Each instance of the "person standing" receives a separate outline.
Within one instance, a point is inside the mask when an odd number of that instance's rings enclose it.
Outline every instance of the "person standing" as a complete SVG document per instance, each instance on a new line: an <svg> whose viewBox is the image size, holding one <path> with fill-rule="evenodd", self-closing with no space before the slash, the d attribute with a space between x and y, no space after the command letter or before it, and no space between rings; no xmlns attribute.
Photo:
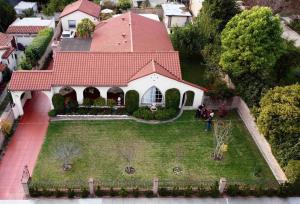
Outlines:
<svg viewBox="0 0 300 204"><path fill-rule="evenodd" d="M210 131L212 127L212 121L214 114L212 111L209 115L209 116L206 121L206 127L205 131Z"/></svg>

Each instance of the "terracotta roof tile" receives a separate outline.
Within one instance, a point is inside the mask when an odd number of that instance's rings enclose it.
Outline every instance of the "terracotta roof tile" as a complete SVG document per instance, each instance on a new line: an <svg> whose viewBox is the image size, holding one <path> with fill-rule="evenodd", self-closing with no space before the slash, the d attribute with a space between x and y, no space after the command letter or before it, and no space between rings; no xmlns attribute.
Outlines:
<svg viewBox="0 0 300 204"><path fill-rule="evenodd" d="M13 38L13 37L7 34L1 33L0 31L0 47L5 46L11 46L11 42Z"/></svg>
<svg viewBox="0 0 300 204"><path fill-rule="evenodd" d="M50 90L51 88L52 74L53 74L51 69L51 71L35 71L32 70L28 71L17 71L13 72L9 85L9 90L19 91L30 90Z"/></svg>
<svg viewBox="0 0 300 204"><path fill-rule="evenodd" d="M10 25L12 26L9 26L6 32L6 33L13 34L24 34L22 33L36 34L40 31L45 28L47 28L47 26L16 26Z"/></svg>
<svg viewBox="0 0 300 204"><path fill-rule="evenodd" d="M165 26L160 22L129 12L110 19L96 27L96 29L93 35L93 38L90 50L92 51L109 52L132 52L155 51L174 51L172 44L168 36Z"/></svg>
<svg viewBox="0 0 300 204"><path fill-rule="evenodd" d="M0 63L0 72L3 72L7 67L7 65L5 64Z"/></svg>
<svg viewBox="0 0 300 204"><path fill-rule="evenodd" d="M16 48L10 47L4 52L3 56L2 54L2 59L7 59L10 55L15 49Z"/></svg>
<svg viewBox="0 0 300 204"><path fill-rule="evenodd" d="M80 11L92 16L98 18L100 13L101 8L100 5L99 5L87 0L79 0L66 6L63 11L60 15L60 19L61 18L67 15L76 11Z"/></svg>

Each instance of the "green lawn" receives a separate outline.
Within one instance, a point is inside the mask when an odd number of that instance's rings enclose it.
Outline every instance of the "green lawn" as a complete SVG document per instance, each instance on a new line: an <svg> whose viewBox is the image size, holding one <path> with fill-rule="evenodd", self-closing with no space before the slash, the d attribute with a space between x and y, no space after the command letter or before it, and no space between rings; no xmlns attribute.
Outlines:
<svg viewBox="0 0 300 204"><path fill-rule="evenodd" d="M233 126L233 133L228 147L228 151L222 161L214 161L211 157L214 145L214 140L212 132L204 132L204 121L194 120L194 111L186 111L180 119L173 123L157 125L151 125L143 124L132 121L71 121L51 122L49 126L47 136L42 148L38 161L33 173L33 183L38 182L45 182L49 181L58 183L71 182L81 179L86 181L91 177L97 180L127 180L130 178L151 182L154 177L165 180L179 181L186 180L218 180L221 176L231 180L246 182L250 181L259 182L264 180L276 181L245 128L241 120L235 112L231 113L226 119L232 120ZM55 159L55 147L63 136L76 142L80 146L81 150L80 156L75 160L72 170L66 172L62 170L62 163ZM129 176L124 171L126 164L125 160L119 155L118 146L130 143L136 147L136 155L133 160L132 165L136 170L135 174ZM171 171L177 162L184 172L180 175L176 175ZM176 149L182 149L181 156L176 159ZM255 176L255 169L261 169L261 173L259 177Z"/></svg>

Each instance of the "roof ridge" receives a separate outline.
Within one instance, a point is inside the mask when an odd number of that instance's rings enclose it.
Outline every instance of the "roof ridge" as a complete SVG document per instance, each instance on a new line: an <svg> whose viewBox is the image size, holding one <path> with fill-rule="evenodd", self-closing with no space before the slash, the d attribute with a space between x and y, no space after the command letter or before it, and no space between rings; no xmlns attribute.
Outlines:
<svg viewBox="0 0 300 204"><path fill-rule="evenodd" d="M131 44L131 48L130 49L132 53L133 51L133 39L132 24L132 20L131 16L132 12L130 10L128 14L129 16L129 28L130 38Z"/></svg>
<svg viewBox="0 0 300 204"><path fill-rule="evenodd" d="M118 52L110 51L103 51L105 52L99 51L57 51L57 53L83 53L98 54L98 53L103 54L111 54L109 53L116 54L130 54L147 53L174 53L178 54L178 51L173 50L173 51L171 50L169 51L137 51L133 52L129 51Z"/></svg>

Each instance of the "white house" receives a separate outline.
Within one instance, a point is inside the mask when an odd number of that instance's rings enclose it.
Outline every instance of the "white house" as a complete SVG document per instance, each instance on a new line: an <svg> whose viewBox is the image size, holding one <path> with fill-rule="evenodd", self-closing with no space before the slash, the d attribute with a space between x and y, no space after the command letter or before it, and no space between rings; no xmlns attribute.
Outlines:
<svg viewBox="0 0 300 204"><path fill-rule="evenodd" d="M89 19L96 24L97 24L99 20L100 10L100 5L96 4L91 1L85 0L79 0L75 2L66 6L60 16L61 24L62 22L62 27L63 31L68 30L76 30L76 28L78 24L82 19L87 18Z"/></svg>
<svg viewBox="0 0 300 204"><path fill-rule="evenodd" d="M190 9L194 17L198 16L199 12L200 14L200 10L202 7L202 3L203 5L204 0L190 0Z"/></svg>
<svg viewBox="0 0 300 204"><path fill-rule="evenodd" d="M34 13L37 13L38 9L37 2L30 2L20 1L14 8L14 9L16 12L16 14L23 14L24 11L30 9L32 9Z"/></svg>
<svg viewBox="0 0 300 204"><path fill-rule="evenodd" d="M206 89L186 81L182 79L180 64L179 53L174 50L164 25L159 21L154 20L129 12L110 19L96 28L88 51L56 51L54 61L53 69L45 71L17 71L13 73L9 87L15 104L17 115L23 115L23 107L25 99L29 99L32 91L38 91L43 93L48 96L50 103L53 95L59 93L64 96L76 99L79 104L83 103L84 98L92 97L96 98L100 96L107 100L108 98L119 102L119 107L125 104L125 95L130 90L134 90L138 92L140 106L148 106L154 104L165 106L165 94L168 89L177 89L180 93L181 101L190 96L191 103L187 108L196 109L203 101L203 97ZM184 103L180 103L180 108L183 104Z"/></svg>
<svg viewBox="0 0 300 204"><path fill-rule="evenodd" d="M188 9L183 4L171 3L165 3L167 4L162 4L163 14L163 21L169 33L170 33L172 28L177 27L175 26L181 27L185 26L187 23L191 21L191 18L192 16Z"/></svg>
<svg viewBox="0 0 300 204"><path fill-rule="evenodd" d="M29 45L36 36L40 30L41 30L48 27L49 28L55 29L55 23L54 19L48 20L43 19L38 17L34 17L30 18L25 18L19 19L21 18L16 19L8 28L6 32L8 34L13 35L15 39L18 46L18 47L23 46L25 47Z"/></svg>

